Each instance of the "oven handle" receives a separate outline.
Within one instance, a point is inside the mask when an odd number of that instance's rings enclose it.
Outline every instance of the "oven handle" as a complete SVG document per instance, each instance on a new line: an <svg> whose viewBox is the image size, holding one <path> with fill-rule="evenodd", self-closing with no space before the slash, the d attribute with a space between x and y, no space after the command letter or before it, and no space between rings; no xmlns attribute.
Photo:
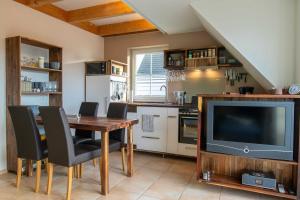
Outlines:
<svg viewBox="0 0 300 200"><path fill-rule="evenodd" d="M142 138L151 139L161 139L158 137L154 137L146 136L142 136Z"/></svg>
<svg viewBox="0 0 300 200"><path fill-rule="evenodd" d="M194 119L198 120L198 117L179 117L182 119Z"/></svg>

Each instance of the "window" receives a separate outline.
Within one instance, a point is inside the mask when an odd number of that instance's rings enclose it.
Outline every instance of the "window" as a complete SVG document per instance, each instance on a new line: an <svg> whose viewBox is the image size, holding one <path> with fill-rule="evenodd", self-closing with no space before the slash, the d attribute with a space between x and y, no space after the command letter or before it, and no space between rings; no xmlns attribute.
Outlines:
<svg viewBox="0 0 300 200"><path fill-rule="evenodd" d="M164 61L164 53L162 48L158 49L150 48L152 49L146 49L134 50L132 55L133 61L132 59L133 69L133 82L134 100L161 100L165 98L166 92L164 88L161 91L160 89L162 85L166 85L166 72L163 67Z"/></svg>

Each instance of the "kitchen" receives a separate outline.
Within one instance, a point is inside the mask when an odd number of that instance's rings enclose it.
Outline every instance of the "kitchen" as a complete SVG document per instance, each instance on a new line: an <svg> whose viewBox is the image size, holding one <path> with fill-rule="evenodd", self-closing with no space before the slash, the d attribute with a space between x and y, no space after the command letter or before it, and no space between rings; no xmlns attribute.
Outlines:
<svg viewBox="0 0 300 200"><path fill-rule="evenodd" d="M0 79L2 83L0 89L0 104L3 109L0 115L0 134L4 139L0 141L0 192L7 199L89 199L94 200L109 199L160 200L219 199L270 199L274 197L296 199L300 196L298 146L293 140L298 138L299 90L298 42L296 17L299 13L299 0L250 1L180 0L149 1L121 0L6 0L0 3ZM265 172L272 172L271 187L259 181L249 184L249 180L265 178ZM41 144L40 153L34 158L23 154L37 144ZM33 133L36 142L31 144L25 135ZM248 106L260 108L249 111ZM231 109L239 105L241 109ZM16 114L19 108L23 113ZM61 156L68 159L62 162ZM269 9L265 10L266 3Z"/></svg>

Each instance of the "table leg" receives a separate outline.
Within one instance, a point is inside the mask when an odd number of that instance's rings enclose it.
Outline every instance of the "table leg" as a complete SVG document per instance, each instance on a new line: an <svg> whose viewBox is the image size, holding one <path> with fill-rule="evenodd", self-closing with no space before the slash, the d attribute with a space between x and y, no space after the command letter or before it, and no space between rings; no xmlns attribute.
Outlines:
<svg viewBox="0 0 300 200"><path fill-rule="evenodd" d="M101 135L101 161L102 159L101 166L102 164L101 171L101 194L103 195L107 195L109 191L109 170L108 172L109 161L108 157L109 151L109 132L103 132L102 130Z"/></svg>
<svg viewBox="0 0 300 200"><path fill-rule="evenodd" d="M127 176L129 177L133 176L133 133L132 126L129 126L127 129Z"/></svg>

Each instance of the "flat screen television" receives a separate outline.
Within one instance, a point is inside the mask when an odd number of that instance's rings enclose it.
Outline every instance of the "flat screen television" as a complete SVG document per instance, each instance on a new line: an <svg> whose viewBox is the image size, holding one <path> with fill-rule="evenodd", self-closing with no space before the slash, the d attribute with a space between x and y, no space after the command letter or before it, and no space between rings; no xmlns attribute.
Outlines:
<svg viewBox="0 0 300 200"><path fill-rule="evenodd" d="M207 151L229 154L234 155L261 158L285 160L293 160L294 115L294 102L262 101L216 101L212 100L207 102Z"/></svg>

